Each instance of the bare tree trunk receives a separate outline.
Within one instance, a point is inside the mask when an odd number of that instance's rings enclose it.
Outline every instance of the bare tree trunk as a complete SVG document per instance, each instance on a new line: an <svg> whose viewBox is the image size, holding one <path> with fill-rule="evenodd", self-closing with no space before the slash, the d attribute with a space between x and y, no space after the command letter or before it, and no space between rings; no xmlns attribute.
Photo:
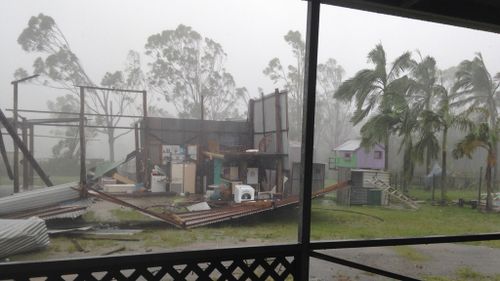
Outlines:
<svg viewBox="0 0 500 281"><path fill-rule="evenodd" d="M443 130L442 145L442 165L441 186L441 202L443 205L446 201L447 186L447 133L448 129L446 126Z"/></svg>
<svg viewBox="0 0 500 281"><path fill-rule="evenodd" d="M486 204L486 209L487 211L491 211L492 207L492 172L493 168L491 164L490 163L490 157L488 157L488 161L486 169L486 176L485 174L486 180L487 193Z"/></svg>
<svg viewBox="0 0 500 281"><path fill-rule="evenodd" d="M384 162L384 170L389 170L389 134L387 131L384 143L385 154L384 157L385 157Z"/></svg>
<svg viewBox="0 0 500 281"><path fill-rule="evenodd" d="M115 160L114 155L115 157L114 148L115 139L114 134L114 129L111 128L107 130L108 135L108 139L109 157L109 161L114 162Z"/></svg>

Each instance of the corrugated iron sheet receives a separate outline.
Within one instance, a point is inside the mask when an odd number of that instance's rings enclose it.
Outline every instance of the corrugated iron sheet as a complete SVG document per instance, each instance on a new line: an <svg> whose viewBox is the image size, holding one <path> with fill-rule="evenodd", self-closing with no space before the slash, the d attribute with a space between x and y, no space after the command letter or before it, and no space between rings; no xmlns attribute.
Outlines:
<svg viewBox="0 0 500 281"><path fill-rule="evenodd" d="M295 205L299 203L299 196L293 196L279 200L254 201L203 211L179 213L160 213L150 210L145 209L124 201L113 196L97 190L93 188L89 188L89 194L110 202L131 208L151 217L165 222L173 226L181 228L192 228L207 225L251 215L287 206ZM313 193L312 196L314 198L343 187L347 186L347 182L335 184Z"/></svg>
<svg viewBox="0 0 500 281"><path fill-rule="evenodd" d="M0 216L25 211L38 209L50 206L54 206L63 202L72 201L79 199L78 182L68 183L20 193L0 198Z"/></svg>
<svg viewBox="0 0 500 281"><path fill-rule="evenodd" d="M43 219L32 218L21 220L0 219L0 258L4 258L16 254L30 251L48 246L50 242L46 225Z"/></svg>

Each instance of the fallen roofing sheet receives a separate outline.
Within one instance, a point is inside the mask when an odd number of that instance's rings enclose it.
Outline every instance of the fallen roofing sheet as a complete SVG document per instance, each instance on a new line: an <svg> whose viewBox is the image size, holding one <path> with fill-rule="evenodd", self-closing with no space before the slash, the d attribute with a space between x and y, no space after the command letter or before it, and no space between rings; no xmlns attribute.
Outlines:
<svg viewBox="0 0 500 281"><path fill-rule="evenodd" d="M165 214L159 213L139 207L110 195L89 187L89 194L120 205L134 209L146 215L165 222L179 228L192 228L234 219L259 213L287 206L299 204L299 196L294 196L279 200L268 200L248 202L220 208L215 208L210 210L190 212L180 213L171 213ZM314 198L347 186L347 182L342 182L328 187L313 193L312 197Z"/></svg>
<svg viewBox="0 0 500 281"><path fill-rule="evenodd" d="M92 202L89 198L80 200L80 194L78 188L78 183L74 182L50 187L41 188L36 190L23 192L0 198L0 217L10 219L19 219L32 217L35 216L47 220L59 218L76 218L84 214Z"/></svg>
<svg viewBox="0 0 500 281"><path fill-rule="evenodd" d="M21 220L0 219L0 258L4 258L11 255L30 251L48 246L50 242L46 225L43 219L33 217L32 218Z"/></svg>
<svg viewBox="0 0 500 281"><path fill-rule="evenodd" d="M36 209L56 205L60 203L79 199L78 183L74 182L55 186L42 188L30 191L23 192L0 198L0 216L12 213Z"/></svg>
<svg viewBox="0 0 500 281"><path fill-rule="evenodd" d="M92 179L95 180L101 177L117 168L123 164L135 158L136 156L136 152L134 151L127 155L125 159L113 162L104 163L100 165L98 165L95 169L95 171Z"/></svg>

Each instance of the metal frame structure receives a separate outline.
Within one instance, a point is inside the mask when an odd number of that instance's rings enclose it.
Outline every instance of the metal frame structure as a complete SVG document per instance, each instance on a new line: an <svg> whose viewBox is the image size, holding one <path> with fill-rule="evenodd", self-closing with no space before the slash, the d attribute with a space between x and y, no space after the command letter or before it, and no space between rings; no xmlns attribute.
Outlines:
<svg viewBox="0 0 500 281"><path fill-rule="evenodd" d="M142 94L143 112L143 119L147 118L148 114L147 113L148 109L147 102L147 91L143 90L135 90L127 89L111 88L101 87L86 85L76 85L79 89L80 102L79 123L80 149L80 189L82 198L87 195L86 163L86 152L85 131L85 127L89 127L85 123L85 89L94 90L100 90L107 91L122 92ZM144 156L143 163L147 163L148 155L148 151L147 147L143 147ZM144 182L147 181L147 176L148 172L147 169L144 169ZM146 128L142 128L143 130L147 130L147 126ZM145 187L148 184L145 182Z"/></svg>
<svg viewBox="0 0 500 281"><path fill-rule="evenodd" d="M219 271L218 280L265 280L269 277L275 280L286 280L290 275L296 280L308 280L310 257L316 258L399 280L419 280L411 277L327 255L319 251L329 249L338 249L466 242L492 240L500 240L500 233L402 238L359 240L325 241L311 242L310 237L311 214L313 147L315 103L315 93L320 7L322 3L426 20L470 27L491 31L500 32L499 4L489 0L465 0L459 3L452 0L433 1L425 0L308 0L307 22L305 83L304 84L303 135L302 155L304 162L302 170L303 188L300 195L299 242L292 244L258 247L235 248L174 253L163 253L91 258L68 260L0 264L0 278L26 280L31 277L48 277L48 280L62 280L64 275L76 276L78 280L136 280L142 278L148 280L159 280L168 275L175 280L183 279L189 274L195 274L199 280L208 280L215 271ZM234 271L239 268L244 275L236 276ZM132 275L125 277L122 270L129 270ZM284 268L284 273L279 273L278 264ZM264 273L256 273L260 265ZM100 272L101 276L93 274Z"/></svg>

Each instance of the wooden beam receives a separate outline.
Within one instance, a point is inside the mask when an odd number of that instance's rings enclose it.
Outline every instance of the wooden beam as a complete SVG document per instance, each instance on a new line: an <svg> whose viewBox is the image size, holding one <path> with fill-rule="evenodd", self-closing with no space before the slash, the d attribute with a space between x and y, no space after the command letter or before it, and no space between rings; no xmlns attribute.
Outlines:
<svg viewBox="0 0 500 281"><path fill-rule="evenodd" d="M276 126L275 124L276 136L276 153L283 154L283 144L282 129L281 106L281 97L278 87L275 90L275 120ZM284 163L283 158L279 157L276 162L276 184L278 193L283 193L284 189L283 184L283 177Z"/></svg>
<svg viewBox="0 0 500 281"><path fill-rule="evenodd" d="M34 127L35 126L31 125L29 127L29 150L32 155L35 156L34 151L34 137L35 139L34 131ZM30 163L29 168L29 184L30 186L34 186L34 172L33 167Z"/></svg>
<svg viewBox="0 0 500 281"><path fill-rule="evenodd" d="M32 165L34 169L38 174L41 178L44 183L48 186L52 186L53 184L49 178L45 173L31 154L28 149L24 144L17 134L15 130L6 117L0 108L0 121L6 129L12 138L14 142L19 148L23 153L26 158Z"/></svg>
<svg viewBox="0 0 500 281"><path fill-rule="evenodd" d="M11 168L6 150L5 145L3 138L3 135L0 131L0 152L2 156L7 172L8 176L10 180L13 180L13 173Z"/></svg>
<svg viewBox="0 0 500 281"><path fill-rule="evenodd" d="M29 164L26 158L27 157L23 157L22 168L23 166L23 179L22 186L23 190L27 190L28 189L29 181ZM22 140L26 147L27 146L29 151L28 131L28 127L26 122L26 118L23 118L21 127L22 133Z"/></svg>
<svg viewBox="0 0 500 281"><path fill-rule="evenodd" d="M80 197L83 198L87 196L86 175L86 151L85 128L85 123L84 125L85 119L85 88L80 86L80 114L79 127L80 149Z"/></svg>
<svg viewBox="0 0 500 281"><path fill-rule="evenodd" d="M15 141L14 144L13 167L13 192L18 194L19 190L19 150L18 146ZM13 119L12 126L14 131L17 137L17 132L18 110L18 83L16 82L17 83L13 83Z"/></svg>

